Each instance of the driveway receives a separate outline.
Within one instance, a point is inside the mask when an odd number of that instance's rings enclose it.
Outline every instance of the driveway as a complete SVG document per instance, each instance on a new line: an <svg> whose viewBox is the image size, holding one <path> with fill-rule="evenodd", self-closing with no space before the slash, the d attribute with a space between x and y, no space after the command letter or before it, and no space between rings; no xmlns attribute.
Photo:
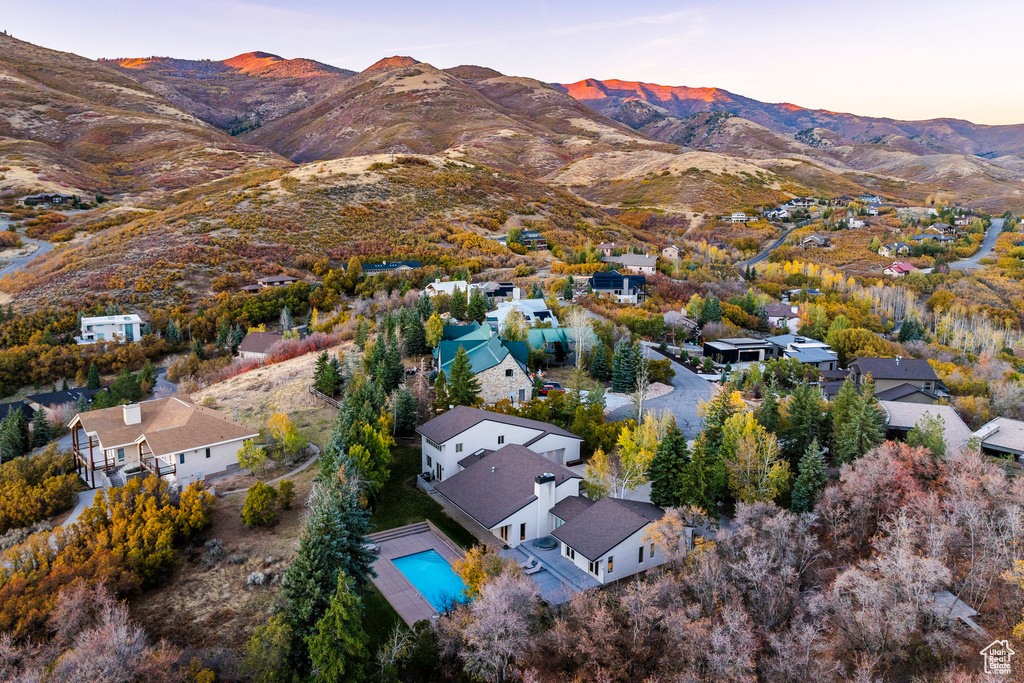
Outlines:
<svg viewBox="0 0 1024 683"><path fill-rule="evenodd" d="M154 398L158 397L163 398L175 395L178 389L178 385L172 382L167 379L167 368L161 367L157 369L156 381L153 388Z"/></svg>
<svg viewBox="0 0 1024 683"><path fill-rule="evenodd" d="M53 244L46 242L35 240L22 236L21 238L23 242L36 245L37 249L32 253L25 256L13 259L10 264L0 270L0 276L11 274L19 270L38 256L45 254L53 249Z"/></svg>
<svg viewBox="0 0 1024 683"><path fill-rule="evenodd" d="M676 374L670 381L675 390L664 396L646 401L645 410L669 410L675 417L676 423L688 440L692 440L700 433L703 422L697 411L700 402L709 400L714 396L715 390L711 384L675 361L669 360ZM608 416L608 421L619 421L629 418L634 408L630 405L612 410ZM644 349L647 358L661 360L666 358L645 344Z"/></svg>
<svg viewBox="0 0 1024 683"><path fill-rule="evenodd" d="M992 254L998 238L1002 231L1004 223L1004 218L993 218L990 227L986 233L985 238L979 251L974 255L968 258L948 264L950 270L969 270L980 267L980 260Z"/></svg>

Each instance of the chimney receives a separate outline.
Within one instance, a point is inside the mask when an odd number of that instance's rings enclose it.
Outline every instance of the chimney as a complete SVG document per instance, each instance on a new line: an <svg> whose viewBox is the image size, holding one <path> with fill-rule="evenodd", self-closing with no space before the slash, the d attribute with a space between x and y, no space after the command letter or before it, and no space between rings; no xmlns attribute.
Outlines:
<svg viewBox="0 0 1024 683"><path fill-rule="evenodd" d="M123 417L125 425L132 425L141 423L141 406L136 402L135 404L122 405L123 411Z"/></svg>
<svg viewBox="0 0 1024 683"><path fill-rule="evenodd" d="M535 477L534 494L538 498L537 511L537 538L547 536L551 530L549 521L550 510L555 504L555 495L556 479L553 473L545 473Z"/></svg>
<svg viewBox="0 0 1024 683"><path fill-rule="evenodd" d="M512 298L513 300L517 300L521 299L521 292L520 288L516 287L513 287L512 292Z"/></svg>
<svg viewBox="0 0 1024 683"><path fill-rule="evenodd" d="M792 305L791 304L790 309L792 313L797 314L799 313L799 307L796 305Z"/></svg>
<svg viewBox="0 0 1024 683"><path fill-rule="evenodd" d="M898 368L901 358L900 356L897 356L895 360L895 364Z"/></svg>

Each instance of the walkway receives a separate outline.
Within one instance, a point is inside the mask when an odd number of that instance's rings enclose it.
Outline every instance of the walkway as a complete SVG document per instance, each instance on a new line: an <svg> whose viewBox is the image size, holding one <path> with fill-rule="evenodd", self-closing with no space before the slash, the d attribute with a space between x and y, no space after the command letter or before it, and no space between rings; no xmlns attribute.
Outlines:
<svg viewBox="0 0 1024 683"><path fill-rule="evenodd" d="M698 436L703 426L703 420L698 413L698 406L701 402L710 400L715 394L715 389L711 384L677 362L669 359L676 374L670 381L675 390L664 396L646 401L645 410L663 411L667 409L675 416L676 424L689 441ZM607 419L611 421L619 421L629 418L634 411L631 405L618 408L610 412ZM644 343L646 358L658 360L666 358L654 350L650 344Z"/></svg>
<svg viewBox="0 0 1024 683"><path fill-rule="evenodd" d="M86 508L91 507L94 501L96 493L99 489L91 489L78 493L76 504L69 516L60 526L67 527L76 521Z"/></svg>

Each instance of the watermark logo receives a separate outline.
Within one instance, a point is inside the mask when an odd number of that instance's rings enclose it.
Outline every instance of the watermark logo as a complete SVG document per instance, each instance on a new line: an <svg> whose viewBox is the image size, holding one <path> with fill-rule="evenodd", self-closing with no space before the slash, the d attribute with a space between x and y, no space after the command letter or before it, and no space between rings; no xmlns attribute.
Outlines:
<svg viewBox="0 0 1024 683"><path fill-rule="evenodd" d="M984 660L984 673L995 675L1011 675L1011 659L1015 653L1010 647L1008 640L995 640L979 652Z"/></svg>

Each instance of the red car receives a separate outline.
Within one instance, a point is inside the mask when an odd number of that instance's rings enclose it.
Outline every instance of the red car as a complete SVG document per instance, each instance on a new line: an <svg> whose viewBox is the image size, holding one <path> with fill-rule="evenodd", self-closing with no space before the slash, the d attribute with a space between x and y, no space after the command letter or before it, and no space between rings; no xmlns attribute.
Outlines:
<svg viewBox="0 0 1024 683"><path fill-rule="evenodd" d="M541 396L547 396L550 392L561 393L565 391L558 382L546 382L543 386L539 392Z"/></svg>

